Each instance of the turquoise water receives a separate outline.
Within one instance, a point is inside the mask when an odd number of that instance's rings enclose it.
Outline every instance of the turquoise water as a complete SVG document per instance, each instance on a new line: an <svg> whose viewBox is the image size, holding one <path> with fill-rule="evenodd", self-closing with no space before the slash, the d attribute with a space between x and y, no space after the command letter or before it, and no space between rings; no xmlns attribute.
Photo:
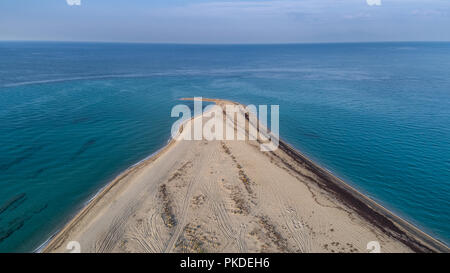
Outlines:
<svg viewBox="0 0 450 273"><path fill-rule="evenodd" d="M170 117L171 107L179 103L176 98L191 96L226 98L248 104L280 104L280 133L283 138L320 164L399 215L447 243L450 238L450 43L396 43L222 46L216 45L171 45L1 42L0 47L0 252L33 251L55 232L100 189L117 174L164 146L169 138L171 125L176 119Z"/></svg>

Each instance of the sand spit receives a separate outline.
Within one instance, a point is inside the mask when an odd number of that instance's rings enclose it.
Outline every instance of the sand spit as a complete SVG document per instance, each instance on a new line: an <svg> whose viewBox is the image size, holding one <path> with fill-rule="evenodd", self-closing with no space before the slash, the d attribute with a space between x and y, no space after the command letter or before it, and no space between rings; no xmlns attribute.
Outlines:
<svg viewBox="0 0 450 273"><path fill-rule="evenodd" d="M224 140L182 140L183 134L192 133L186 129L191 120L180 126L179 135L157 154L122 173L101 192L56 235L42 251L47 252L68 252L66 246L71 241L80 242L81 252L285 252L370 252L367 248L369 242L375 241L379 243L381 252L448 252L449 248L393 214L349 186L281 140L279 148L273 152L260 152L260 139L252 141ZM204 99L223 107L227 104L237 104L226 100ZM234 125L232 118L225 115L226 126ZM243 130L248 131L253 124L247 123Z"/></svg>

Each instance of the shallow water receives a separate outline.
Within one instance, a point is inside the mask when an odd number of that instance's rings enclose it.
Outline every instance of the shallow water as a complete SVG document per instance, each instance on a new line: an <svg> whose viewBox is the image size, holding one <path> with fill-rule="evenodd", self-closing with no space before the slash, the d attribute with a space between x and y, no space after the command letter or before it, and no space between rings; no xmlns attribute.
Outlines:
<svg viewBox="0 0 450 273"><path fill-rule="evenodd" d="M0 49L0 251L33 251L62 225L114 176L166 144L175 118L170 118L170 111L180 97L195 96L225 98L248 104L280 104L280 131L282 138L340 177L393 211L447 243L450 238L450 43L398 43L244 46L116 44L1 42Z"/></svg>

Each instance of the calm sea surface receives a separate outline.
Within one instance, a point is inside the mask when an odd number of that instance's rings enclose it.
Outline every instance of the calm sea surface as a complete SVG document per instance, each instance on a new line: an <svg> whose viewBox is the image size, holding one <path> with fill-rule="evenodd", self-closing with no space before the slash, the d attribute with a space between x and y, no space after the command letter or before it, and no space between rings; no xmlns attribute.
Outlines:
<svg viewBox="0 0 450 273"><path fill-rule="evenodd" d="M226 98L248 104L280 104L280 136L317 162L399 215L445 242L450 242L450 43L391 43L221 46L217 45L172 45L0 42L0 252L33 251L60 228L99 190L117 174L164 146L169 138L171 125L176 119L170 117L171 107L179 103L176 98L191 96Z"/></svg>

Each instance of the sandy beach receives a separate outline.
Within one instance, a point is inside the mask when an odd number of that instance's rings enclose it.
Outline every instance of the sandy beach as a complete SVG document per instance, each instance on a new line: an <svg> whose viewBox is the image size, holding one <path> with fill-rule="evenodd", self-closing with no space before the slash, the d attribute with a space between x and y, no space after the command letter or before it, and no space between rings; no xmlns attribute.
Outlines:
<svg viewBox="0 0 450 273"><path fill-rule="evenodd" d="M208 118L200 116L188 121L180 128L178 137L172 140L161 151L124 172L107 186L83 209L48 243L42 252L68 252L67 244L72 241L80 242L81 252L307 252L370 252L367 248L369 242L379 242L380 252L447 252L449 248L388 211L310 160L285 142L280 140L278 149L272 152L260 152L260 140L183 140L183 135L191 133L187 126L196 119L204 119L204 124ZM229 101L208 99L221 107L234 103ZM225 115L225 126L235 125L232 118ZM253 124L247 123L243 130L247 132Z"/></svg>

